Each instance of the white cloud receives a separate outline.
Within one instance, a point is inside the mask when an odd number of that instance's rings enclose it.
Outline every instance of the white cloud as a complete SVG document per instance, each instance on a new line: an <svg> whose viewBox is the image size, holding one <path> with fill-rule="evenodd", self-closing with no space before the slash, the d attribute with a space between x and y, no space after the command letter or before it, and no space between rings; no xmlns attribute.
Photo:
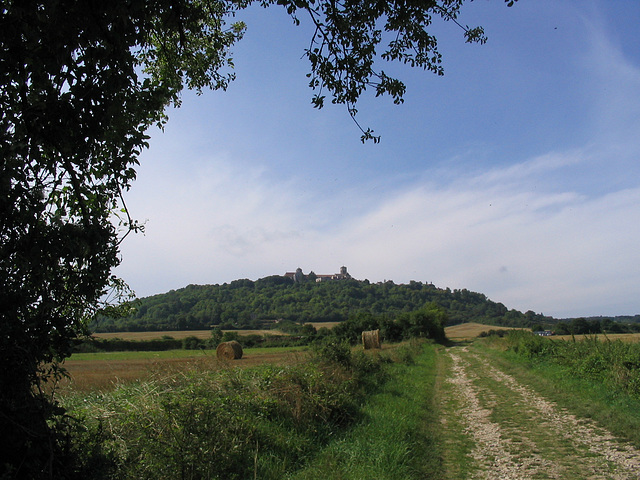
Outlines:
<svg viewBox="0 0 640 480"><path fill-rule="evenodd" d="M289 182L265 182L264 172L231 167L220 161L207 172L195 172L191 175L161 173L149 180L155 191L139 208L149 217L148 234L128 241L124 248L125 264L120 273L134 285L153 285L141 295L163 291L193 283L219 283L243 277L255 278L300 268L328 274L345 264L354 276L380 282L385 279L431 281L439 286L480 291L512 308L562 316L572 314L618 314L635 312L601 311L609 305L620 305L635 295L635 288L640 282L640 187L594 196L536 188L542 178L559 165L575 162L575 153L569 153L567 161L558 154L478 176L468 176L442 188L422 181L378 199L365 191L352 191L339 198L301 196ZM342 222L332 225L315 218L330 218L337 204L347 205Z"/></svg>
<svg viewBox="0 0 640 480"><path fill-rule="evenodd" d="M440 287L463 288L481 292L513 309L538 311L555 316L640 313L640 248L640 142L640 70L606 35L605 27L588 25L591 44L584 50L581 77L574 80L593 116L582 146L574 143L532 158L492 164L485 149L476 165L424 171L419 178L408 180L406 172L417 172L420 159L446 157L445 151L408 151L407 159L392 157L388 162L398 167L397 177L388 173L375 175L374 166L363 179L355 175L339 185L351 184L349 190L321 191L333 172L318 180L318 170L299 180L265 150L264 159L240 158L255 150L236 148L238 142L253 140L245 129L227 142L204 138L213 127L202 118L182 112L188 127L169 123L167 136L154 138L151 152L143 158L139 179L127 199L135 217L148 220L147 235L128 238L123 247L124 263L117 272L144 296L193 283L221 283L244 277L253 279L298 268L331 274L344 264L355 277L406 282L410 280L431 281ZM319 166L325 161L316 141L294 174L305 176L304 164ZM285 151L289 146L287 132L276 131L272 143ZM523 152L540 151L527 144L527 132L522 132ZM505 156L498 144L486 148ZM268 160L275 169L259 165ZM218 116L216 126L224 124L223 117ZM349 156L338 148L341 160ZM353 165L368 165L367 158ZM567 117L567 123L584 121ZM304 124L300 132L314 129ZM220 142L218 152L210 144ZM337 161L328 169L341 167ZM464 157L474 159L474 151ZM562 115L562 103L556 109Z"/></svg>

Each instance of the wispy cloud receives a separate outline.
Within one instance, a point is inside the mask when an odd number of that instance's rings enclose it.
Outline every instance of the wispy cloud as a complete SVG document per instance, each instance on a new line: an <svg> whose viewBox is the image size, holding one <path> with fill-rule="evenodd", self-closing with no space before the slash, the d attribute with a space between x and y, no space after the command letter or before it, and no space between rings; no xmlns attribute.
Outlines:
<svg viewBox="0 0 640 480"><path fill-rule="evenodd" d="M154 184L155 194L140 207L149 217L147 236L131 240L125 247L125 265L146 265L152 272L124 270L133 283L150 284L162 291L192 283L218 283L242 277L255 278L302 267L306 270L331 271L346 263L355 276L379 282L383 279L433 281L436 285L480 291L512 308L529 309L555 315L588 313L610 302L633 296L640 281L640 188L627 189L593 197L566 191L548 191L537 187L539 180L560 165L576 162L572 151L564 160L559 154L549 157L466 178L443 187L417 182L380 199L366 190L327 200L320 194L302 196L289 182L267 183L259 172L253 175L240 168L217 169L215 175L167 175L147 180ZM332 226L313 219L330 217L337 204L360 204Z"/></svg>
<svg viewBox="0 0 640 480"><path fill-rule="evenodd" d="M214 148L206 139L206 123L189 122L191 128L168 125L177 133L155 138L128 201L133 212L140 219L148 218L147 235L130 238L125 242L119 274L142 296L194 283L221 283L244 277L253 279L298 268L329 274L345 264L355 277L378 281L430 281L439 286L479 291L509 307L559 316L640 313L638 290L640 283L640 146L640 68L590 14L585 35L591 40L579 56L570 59L589 116L582 143L573 140L542 154L508 161L498 145L490 145L488 150L500 153L500 160L492 163L487 151L473 152L475 141L465 145L465 156L430 168L414 160L424 152L411 152L413 159L391 158L385 172L377 175L373 167L361 178L353 173L336 188L326 189L329 176L316 183L319 168L306 177L302 162L322 166L323 153L311 149L293 173L275 158L246 158L249 151L235 146L248 136L246 130ZM287 135L274 126L273 145L287 145ZM443 152L429 152L430 158L443 158ZM556 114L563 115L563 104L558 104Z"/></svg>

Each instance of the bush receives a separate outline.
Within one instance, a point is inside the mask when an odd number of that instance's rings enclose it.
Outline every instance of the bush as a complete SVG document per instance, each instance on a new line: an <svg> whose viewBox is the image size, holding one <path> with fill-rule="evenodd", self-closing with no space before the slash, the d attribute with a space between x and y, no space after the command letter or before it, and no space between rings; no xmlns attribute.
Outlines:
<svg viewBox="0 0 640 480"><path fill-rule="evenodd" d="M313 351L319 359L327 363L333 363L349 369L352 365L351 358L351 350L350 343L346 340L341 340L334 337L328 337L321 342L314 345Z"/></svg>
<svg viewBox="0 0 640 480"><path fill-rule="evenodd" d="M493 337L499 337L501 338L508 334L508 330L501 329L495 330L497 329L490 329L492 330L480 332L479 336L480 338Z"/></svg>
<svg viewBox="0 0 640 480"><path fill-rule="evenodd" d="M189 350L196 350L205 348L206 343L202 340L194 336L189 336L182 339L182 349Z"/></svg>

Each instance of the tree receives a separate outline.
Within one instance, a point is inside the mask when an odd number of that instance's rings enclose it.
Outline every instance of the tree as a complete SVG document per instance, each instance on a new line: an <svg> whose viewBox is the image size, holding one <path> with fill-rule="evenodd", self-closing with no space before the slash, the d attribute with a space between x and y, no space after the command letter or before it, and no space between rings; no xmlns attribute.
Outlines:
<svg viewBox="0 0 640 480"><path fill-rule="evenodd" d="M61 412L43 386L60 375L58 363L70 354L73 340L85 331L86 321L108 305L107 295L127 295L126 286L110 273L119 262L119 245L129 233L144 229L129 214L122 196L135 179L139 153L147 146L149 127L166 123L165 109L169 104L179 105L181 89L225 89L233 77L230 47L243 36L244 24L232 21L235 12L253 3L249 0L133 0L126 2L102 2L91 0L0 0L0 153L2 160L0 167L0 353L3 367L0 377L0 425L3 459L0 474L19 478L72 477L77 472L65 463L64 443L57 436L63 429L50 427ZM390 94L396 104L402 102L405 86L374 67L375 59L397 61L443 74L435 37L427 33L434 17L455 22L465 0L430 0L423 2L352 0L261 0L262 6L282 5L297 23L304 13L316 28L306 53L310 63L309 84L315 91L313 105L322 108L327 90L335 103L344 104L355 120L357 100L368 86L378 95ZM461 26L467 41L485 42L483 29ZM369 129L363 131L363 139L378 140ZM387 48L379 53L378 46L387 38Z"/></svg>
<svg viewBox="0 0 640 480"><path fill-rule="evenodd" d="M222 341L223 333L221 329L219 328L215 328L211 330L210 346L213 348L217 348L217 347L220 343Z"/></svg>
<svg viewBox="0 0 640 480"><path fill-rule="evenodd" d="M589 333L589 323L586 319L581 317L582 318L576 318L572 320L571 325L571 333L575 335L580 335Z"/></svg>
<svg viewBox="0 0 640 480"><path fill-rule="evenodd" d="M446 338L445 329L448 322L448 318L445 310L433 303L431 303L416 311L405 313L399 316L397 322L403 328L403 334L405 338L423 337L433 339L438 341L442 341Z"/></svg>
<svg viewBox="0 0 640 480"><path fill-rule="evenodd" d="M215 2L174 2L168 0L125 2L59 1L26 1L2 1L0 23L0 112L0 192L0 299L0 352L3 369L0 373L0 430L2 434L0 474L19 478L62 477L73 473L63 464L66 457L49 422L60 412L47 394L44 383L59 376L58 362L70 354L73 340L84 331L85 320L99 310L110 286L120 293L123 285L110 272L118 263L118 245L128 233L142 228L130 218L121 197L134 180L138 154L147 146L147 128L165 122L164 109L171 102L178 103L181 86L224 88L233 76L225 71L227 48L241 36L242 25L225 26L223 19L235 5Z"/></svg>

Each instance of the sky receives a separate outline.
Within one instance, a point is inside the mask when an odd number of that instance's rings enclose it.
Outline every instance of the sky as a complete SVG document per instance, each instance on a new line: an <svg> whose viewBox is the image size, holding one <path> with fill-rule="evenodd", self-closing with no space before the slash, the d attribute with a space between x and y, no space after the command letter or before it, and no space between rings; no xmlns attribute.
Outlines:
<svg viewBox="0 0 640 480"><path fill-rule="evenodd" d="M559 317L640 314L640 44L636 27L640 24L640 3L636 0L521 0L510 9L500 0L478 0L464 5L459 22L470 26L483 25L489 41L484 45L465 43L461 29L449 21L433 24L446 74L442 76L403 66L381 64L382 69L401 78L408 85L404 104L395 106L390 98L365 94L358 105L358 122L381 136L380 144L360 143L360 132L343 105L313 109L303 53L312 36L308 26L295 27L283 8L252 8L237 15L248 25L246 35L233 49L236 78L227 91L185 92L181 108L171 110L165 131L151 130L150 148L141 155L137 180L125 198L133 216L146 224L146 234L129 236L122 245L122 264L115 270L141 298L194 284L220 284L242 278L256 279L301 268L319 274L337 273L344 264L354 278L401 283L416 280L445 288L474 290L507 307Z"/></svg>

